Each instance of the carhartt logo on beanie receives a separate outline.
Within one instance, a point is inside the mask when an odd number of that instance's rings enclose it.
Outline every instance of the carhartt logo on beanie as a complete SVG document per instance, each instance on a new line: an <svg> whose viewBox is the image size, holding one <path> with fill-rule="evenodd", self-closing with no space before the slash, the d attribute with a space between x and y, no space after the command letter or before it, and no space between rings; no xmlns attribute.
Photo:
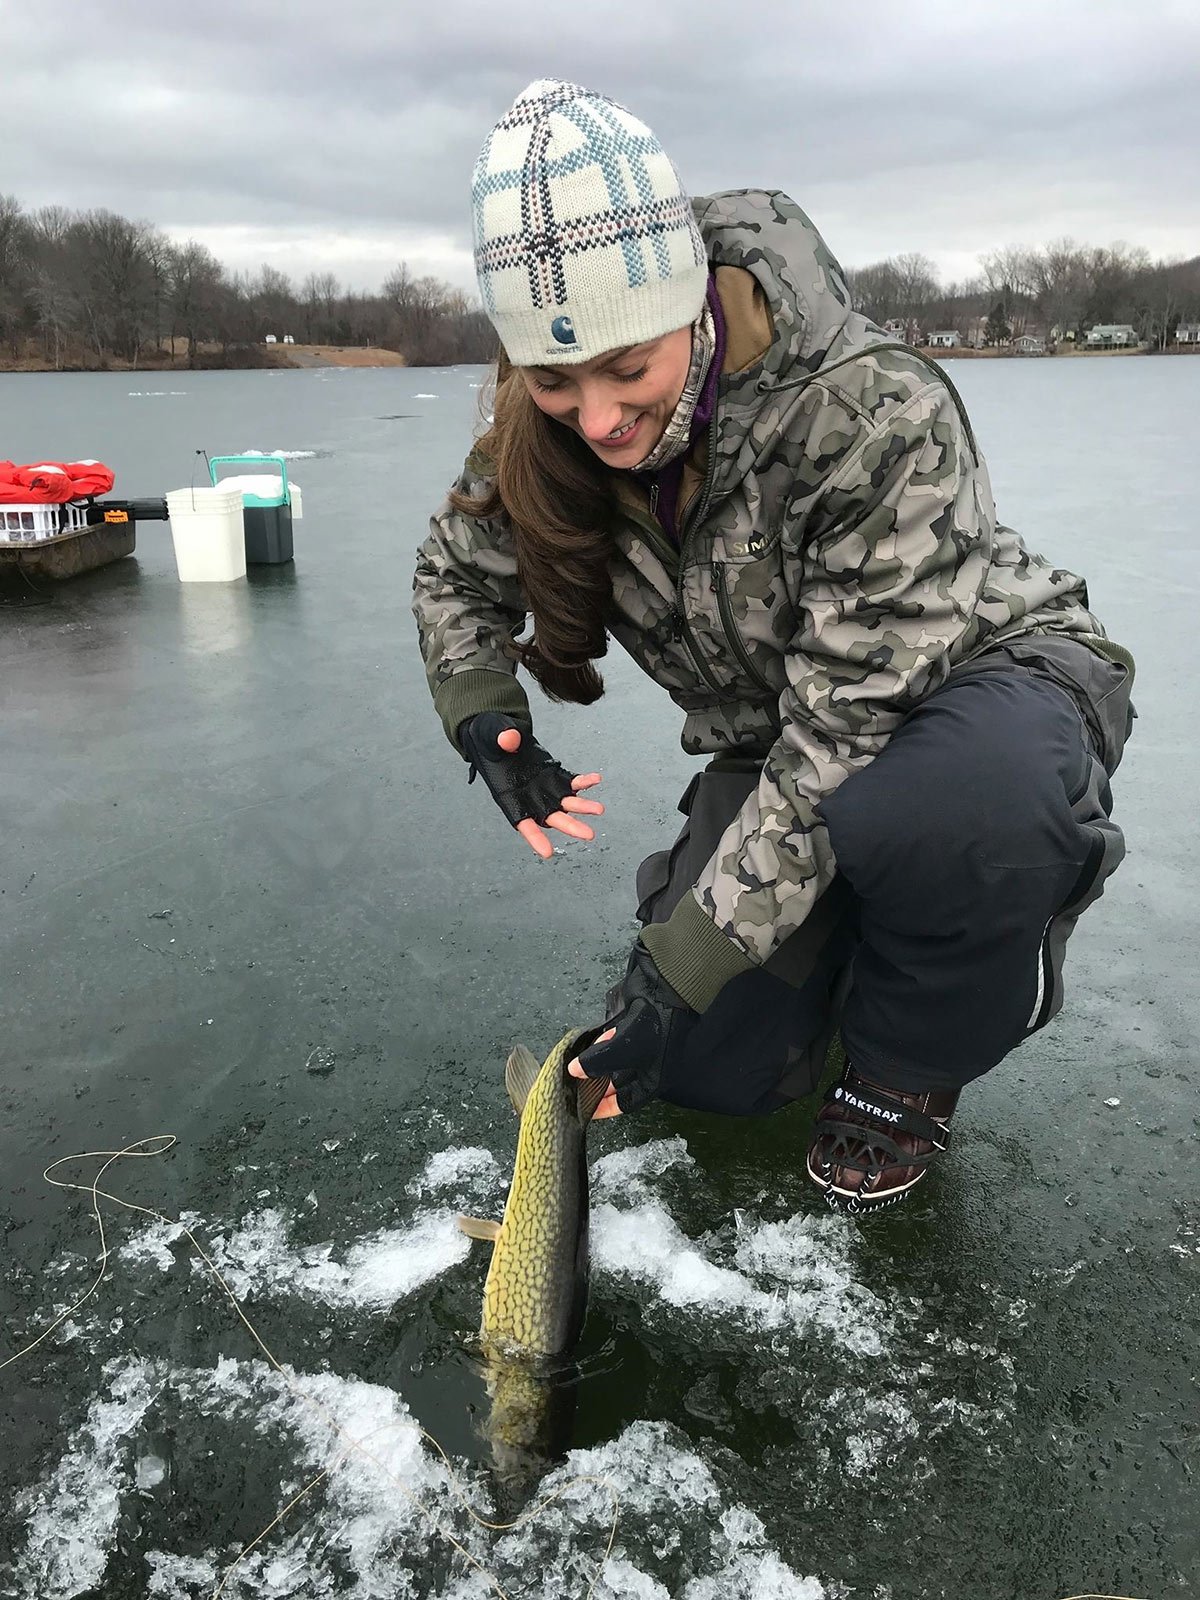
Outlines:
<svg viewBox="0 0 1200 1600"><path fill-rule="evenodd" d="M614 101L569 83L541 79L525 89L486 140L475 167L472 185L476 268L484 307L514 365L579 363L620 347L643 343L696 321L704 301L709 272L704 247L677 172L651 130Z"/></svg>

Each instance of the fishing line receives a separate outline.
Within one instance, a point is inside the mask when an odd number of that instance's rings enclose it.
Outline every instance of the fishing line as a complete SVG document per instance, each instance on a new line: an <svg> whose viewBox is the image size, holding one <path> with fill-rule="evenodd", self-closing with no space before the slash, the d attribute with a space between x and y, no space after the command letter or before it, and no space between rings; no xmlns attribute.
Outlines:
<svg viewBox="0 0 1200 1600"><path fill-rule="evenodd" d="M28 1343L0 1362L0 1372L32 1353L94 1296L107 1276L111 1252L99 1203L101 1199L179 1231L199 1257L269 1364L301 1403L318 1415L347 1446L338 1458L307 1482L238 1554L210 1598L220 1600L241 1563L283 1520L285 1516L355 1453L372 1463L413 1504L441 1537L483 1577L499 1600L514 1600L497 1579L437 1518L435 1514L367 1446L367 1442L399 1426L411 1426L436 1451L446 1469L453 1494L474 1525L493 1533L514 1531L534 1520L576 1485L593 1484L606 1490L612 1501L613 1517L604 1554L583 1598L590 1600L614 1546L620 1514L620 1496L609 1478L590 1474L576 1475L512 1521L493 1523L475 1511L468 1501L457 1474L440 1442L414 1419L399 1419L359 1440L353 1437L327 1408L307 1394L266 1343L204 1247L185 1223L99 1187L108 1169L123 1160L156 1158L179 1142L174 1134L162 1134L139 1139L119 1150L88 1151L58 1158L43 1171L43 1179L53 1187L88 1195L101 1246L97 1275L83 1294ZM86 1160L102 1161L90 1184L73 1182L53 1176L59 1167Z"/></svg>

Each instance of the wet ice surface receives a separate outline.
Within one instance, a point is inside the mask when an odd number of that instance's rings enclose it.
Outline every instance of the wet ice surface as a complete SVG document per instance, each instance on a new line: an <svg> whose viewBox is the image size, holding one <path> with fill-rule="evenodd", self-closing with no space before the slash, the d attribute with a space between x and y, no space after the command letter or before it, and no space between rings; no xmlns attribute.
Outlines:
<svg viewBox="0 0 1200 1600"><path fill-rule="evenodd" d="M589 850L565 849L545 868L515 851L433 720L408 618L412 548L459 463L479 406L480 370L194 375L173 407L148 407L103 376L0 379L7 453L107 459L130 496L189 481L197 446L233 454L247 441L311 452L295 568L262 570L230 589L179 587L164 527L139 528L137 556L0 625L0 677L14 756L0 766L0 954L7 975L5 1064L0 1069L0 1355L74 1303L96 1272L87 1205L43 1188L48 1159L170 1130L181 1139L169 1158L111 1172L112 1186L193 1226L304 1395L377 1441L400 1478L518 1594L582 1596L608 1534L608 1497L581 1487L532 1528L492 1541L471 1527L414 1418L442 1442L474 1506L490 1504L485 1389L473 1349L486 1256L453 1226L458 1211L498 1216L516 1137L500 1076L514 1042L544 1050L569 1023L597 1017L632 936L632 865L672 836L691 764L676 749L678 717L618 656L603 663L610 694L593 708L537 707L539 735L562 760L603 770L610 810ZM1199 583L1186 430L1200 400L1200 362L961 364L953 369L990 458L1002 513L1057 560L1087 571L1096 608L1140 657L1137 738L1115 786L1131 857L1071 945L1067 1015L964 1098L951 1151L913 1207L859 1226L827 1215L802 1178L810 1105L765 1123L721 1122L658 1110L592 1132L595 1282L580 1358L570 1471L602 1470L622 1496L617 1545L597 1595L703 1600L1012 1600L1032 1593L1187 1594L1200 1563L1194 1508L1200 1217L1195 1201L1195 1016L1200 1013L1193 854L1178 799L1200 786L1200 753L1178 730L1197 689L1192 617ZM111 1279L30 1362L0 1374L0 1598L209 1596L241 1548L317 1470L334 1469L233 1580L233 1594L470 1597L488 1593L379 1467L341 1454L328 1427L269 1366L173 1228L116 1215Z"/></svg>
<svg viewBox="0 0 1200 1600"><path fill-rule="evenodd" d="M303 1511L241 1566L227 1593L252 1595L333 1594L469 1597L490 1592L483 1574L462 1572L435 1530L446 1527L506 1586L548 1597L582 1592L619 1505L616 1550L597 1595L823 1600L828 1575L797 1570L738 1492L746 1464L716 1438L698 1443L669 1421L631 1421L605 1443L576 1451L542 1485L565 1496L534 1523L493 1541L463 1513L444 1463L420 1439L402 1391L331 1372L275 1371L263 1360L220 1357L211 1368L183 1367L129 1353L104 1354L119 1343L93 1325L88 1334L100 1385L55 1466L18 1496L23 1525L9 1591L21 1597L82 1594L102 1581L118 1585L132 1555L117 1529L135 1521L151 1596L190 1597L211 1593L250 1531L232 1506L230 1540L196 1547L171 1536L169 1477L176 1492L206 1453L253 1452L254 1471L281 1504L319 1470L331 1474ZM947 1428L968 1428L994 1442L1004 1433L1012 1411L1012 1359L993 1342L977 1349L994 1368L981 1406L977 1376L951 1352L928 1358L941 1339L916 1302L889 1309L861 1282L856 1233L833 1217L800 1215L769 1221L747 1212L705 1238L689 1239L672 1213L703 1180L683 1138L675 1136L612 1152L595 1161L594 1306L635 1295L642 1332L685 1364L718 1348L737 1360L742 1384L769 1382L779 1406L818 1360L841 1372L843 1387L804 1407L820 1441L808 1464L808 1493L832 1475L862 1477L921 1450ZM432 1192L455 1205L499 1206L504 1186L496 1157L478 1147L434 1151L409 1186L417 1209L395 1229L365 1235L343 1248L293 1243L306 1218L268 1209L229 1227L187 1216L230 1288L257 1318L274 1301L349 1318L406 1316L404 1300L453 1273L467 1249L450 1208L424 1209ZM145 1295L147 1273L181 1309L198 1306L204 1270L178 1228L153 1223L136 1229L119 1251L109 1296ZM493 1516L485 1458L458 1458L453 1469L480 1516ZM733 1407L702 1379L687 1410L729 1424ZM862 1359L888 1357L895 1370L895 1388L870 1380ZM1021 1308L997 1306L997 1323L1015 1333ZM163 1438L175 1440L173 1462L156 1452ZM612 1485L572 1482L580 1474ZM267 1492L262 1524L273 1514Z"/></svg>
<svg viewBox="0 0 1200 1600"><path fill-rule="evenodd" d="M495 1518L484 1479L460 1465L454 1471L430 1452L401 1397L383 1388L330 1375L275 1371L259 1362L220 1361L212 1371L196 1371L136 1360L104 1370L108 1397L94 1402L54 1480L21 1502L29 1521L28 1539L15 1564L15 1594L76 1594L102 1580L121 1502L141 1486L136 1431L150 1412L170 1401L189 1409L198 1435L217 1447L248 1428L279 1453L296 1479L280 1484L280 1495L294 1496L298 1484L326 1472L310 1505L239 1563L237 1547L188 1550L145 1545L146 1595L163 1600L200 1600L226 1579L225 1593L267 1599L286 1596L432 1597L453 1600L496 1593L495 1584L552 1600L595 1582L594 1593L609 1599L678 1595L693 1600L822 1600L828 1592L816 1578L797 1575L770 1546L761 1522L677 1431L664 1424L636 1423L598 1449L577 1451L543 1481L544 1493L558 1496L535 1521L491 1537L476 1518ZM148 1484L139 1509L151 1540L157 1479ZM602 1564L616 1514L618 1543Z"/></svg>

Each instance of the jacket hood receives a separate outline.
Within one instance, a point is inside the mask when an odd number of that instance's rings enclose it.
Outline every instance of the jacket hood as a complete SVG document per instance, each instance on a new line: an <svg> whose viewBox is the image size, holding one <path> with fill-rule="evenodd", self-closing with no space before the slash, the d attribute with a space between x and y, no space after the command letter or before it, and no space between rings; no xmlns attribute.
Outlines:
<svg viewBox="0 0 1200 1600"><path fill-rule="evenodd" d="M733 190L696 200L692 204L712 266L736 266L753 274L767 298L773 324L772 342L761 362L750 374L759 390L800 382L840 355L849 343L847 321L858 324L858 334L864 321L853 312L850 292L841 268L810 219L789 197L779 191Z"/></svg>

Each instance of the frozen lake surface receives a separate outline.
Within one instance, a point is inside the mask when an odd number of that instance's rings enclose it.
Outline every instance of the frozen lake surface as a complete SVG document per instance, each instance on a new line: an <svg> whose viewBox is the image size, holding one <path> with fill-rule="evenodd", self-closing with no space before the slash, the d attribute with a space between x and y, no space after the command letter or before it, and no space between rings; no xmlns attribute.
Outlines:
<svg viewBox="0 0 1200 1600"><path fill-rule="evenodd" d="M137 557L58 589L46 608L0 610L0 959L5 973L0 1108L0 1360L92 1281L97 1248L87 1204L42 1184L48 1161L166 1131L180 1138L170 1155L109 1174L116 1190L192 1225L292 1377L271 1369L173 1228L114 1213L111 1278L64 1331L0 1377L0 1596L15 1600L209 1597L241 1547L316 1473L330 1473L236 1572L226 1595L472 1599L496 1592L434 1530L450 1530L512 1596L583 1597L610 1532L609 1490L579 1483L527 1528L488 1537L464 1513L454 1483L487 1515L486 1393L471 1350L484 1268L452 1220L500 1205L516 1140L501 1081L504 1053L518 1040L541 1052L569 1025L593 1019L633 937L633 867L674 830L675 802L694 765L678 750L679 713L620 656L606 662L609 695L591 708L536 707L540 735L574 769L602 768L608 810L594 844L537 864L446 747L429 703L409 609L414 546L467 449L484 373L465 369L0 377L0 455L104 458L131 496L207 481L198 452L286 451L305 495L294 569L259 569L245 587L180 588L164 524L139 529ZM953 1148L912 1208L859 1225L829 1216L801 1176L811 1105L763 1122L724 1122L661 1108L593 1130L594 1274L570 1460L546 1485L603 1476L620 1495L620 1524L597 1600L1020 1600L1092 1591L1160 1597L1191 1593L1200 1567L1196 1361L1200 1267L1196 744L1200 360L957 362L951 368L990 464L1001 514L1043 552L1088 576L1094 608L1138 658L1138 728L1115 789L1131 856L1070 947L1066 1014L964 1097ZM341 1430L371 1442L376 1461L346 1455ZM417 1422L442 1442L456 1478L416 1431Z"/></svg>

